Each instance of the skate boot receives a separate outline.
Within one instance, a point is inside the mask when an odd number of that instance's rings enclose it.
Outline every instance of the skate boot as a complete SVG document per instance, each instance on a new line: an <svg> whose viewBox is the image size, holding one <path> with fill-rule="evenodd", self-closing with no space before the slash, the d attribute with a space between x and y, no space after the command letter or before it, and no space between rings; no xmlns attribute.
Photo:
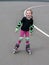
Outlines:
<svg viewBox="0 0 49 65"><path fill-rule="evenodd" d="M18 52L19 44L16 44L14 49L13 50L13 54L17 53Z"/></svg>
<svg viewBox="0 0 49 65"><path fill-rule="evenodd" d="M30 48L30 44L29 44L27 45L26 46L26 52L31 55L32 53Z"/></svg>

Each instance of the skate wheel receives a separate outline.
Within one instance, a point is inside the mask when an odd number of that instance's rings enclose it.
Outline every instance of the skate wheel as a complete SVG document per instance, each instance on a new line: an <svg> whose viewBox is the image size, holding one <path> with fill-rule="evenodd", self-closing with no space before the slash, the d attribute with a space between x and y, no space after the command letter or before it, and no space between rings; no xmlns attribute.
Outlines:
<svg viewBox="0 0 49 65"><path fill-rule="evenodd" d="M33 52L29 52L29 55L33 54L31 53Z"/></svg>
<svg viewBox="0 0 49 65"><path fill-rule="evenodd" d="M15 54L17 52L14 48L13 50L13 54Z"/></svg>

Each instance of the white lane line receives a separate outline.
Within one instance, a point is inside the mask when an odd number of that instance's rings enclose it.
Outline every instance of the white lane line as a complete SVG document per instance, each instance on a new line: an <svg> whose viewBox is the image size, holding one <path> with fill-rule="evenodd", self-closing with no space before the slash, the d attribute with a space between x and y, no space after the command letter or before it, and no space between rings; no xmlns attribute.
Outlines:
<svg viewBox="0 0 49 65"><path fill-rule="evenodd" d="M34 28L38 30L40 32L48 37L49 37L49 35L40 29L36 26L34 24Z"/></svg>
<svg viewBox="0 0 49 65"><path fill-rule="evenodd" d="M37 5L39 6L34 6L27 8L24 12L24 16L26 16L26 14L25 14L27 9L37 8L42 7L49 6L49 5ZM48 37L49 37L49 34L45 33L44 31L40 29L35 25L34 26L35 30L36 29L43 34Z"/></svg>

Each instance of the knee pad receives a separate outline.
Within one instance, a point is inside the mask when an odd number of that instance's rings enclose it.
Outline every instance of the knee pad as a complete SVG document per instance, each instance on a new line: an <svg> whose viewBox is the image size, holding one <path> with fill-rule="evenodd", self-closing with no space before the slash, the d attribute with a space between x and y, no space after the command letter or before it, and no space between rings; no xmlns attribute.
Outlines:
<svg viewBox="0 0 49 65"><path fill-rule="evenodd" d="M19 40L22 41L23 39L23 37L20 37Z"/></svg>
<svg viewBox="0 0 49 65"><path fill-rule="evenodd" d="M30 41L28 40L31 38L27 37L25 39L26 41Z"/></svg>

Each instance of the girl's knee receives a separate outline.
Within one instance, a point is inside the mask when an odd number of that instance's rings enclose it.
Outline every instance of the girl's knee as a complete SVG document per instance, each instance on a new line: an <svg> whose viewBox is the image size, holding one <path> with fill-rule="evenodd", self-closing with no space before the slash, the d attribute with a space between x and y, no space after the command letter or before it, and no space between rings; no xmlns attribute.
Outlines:
<svg viewBox="0 0 49 65"><path fill-rule="evenodd" d="M26 41L30 41L28 40L31 38L27 37L25 39Z"/></svg>
<svg viewBox="0 0 49 65"><path fill-rule="evenodd" d="M22 41L24 37L19 37L19 40Z"/></svg>

